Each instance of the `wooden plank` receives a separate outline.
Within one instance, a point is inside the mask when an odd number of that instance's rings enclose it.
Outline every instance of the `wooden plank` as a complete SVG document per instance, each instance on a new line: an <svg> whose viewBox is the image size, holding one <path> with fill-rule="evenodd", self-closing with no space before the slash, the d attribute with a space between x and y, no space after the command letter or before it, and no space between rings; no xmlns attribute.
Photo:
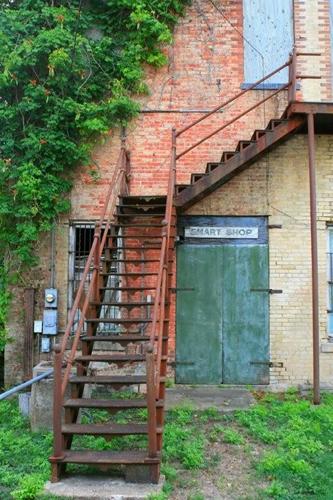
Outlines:
<svg viewBox="0 0 333 500"><path fill-rule="evenodd" d="M268 308L269 300L268 289L269 285L268 274L268 245L262 244L260 245L224 245L223 250L223 270L222 283L228 283L223 289L222 329L223 333L223 383L230 384L269 384L269 312Z"/></svg>
<svg viewBox="0 0 333 500"><path fill-rule="evenodd" d="M105 335L93 336L89 337L87 336L81 337L81 341L90 342L103 342L107 341L119 343L126 342L138 342L149 341L150 337L145 335L137 334L120 334L118 335ZM167 339L167 336L162 339Z"/></svg>
<svg viewBox="0 0 333 500"><path fill-rule="evenodd" d="M89 399L80 398L76 399L70 399L64 402L64 407L81 408L88 408L111 409L122 409L143 408L147 408L147 403L146 399L131 399L127 400L123 399L118 400L112 399L105 400L97 399ZM156 401L156 405L160 407L164 406L164 400L160 400Z"/></svg>
<svg viewBox="0 0 333 500"><path fill-rule="evenodd" d="M140 464L160 463L160 457L153 458L149 458L146 451L131 450L118 452L110 451L91 451L82 450L78 451L65 451L64 457L60 462L66 463L89 464Z"/></svg>
<svg viewBox="0 0 333 500"><path fill-rule="evenodd" d="M128 354L124 355L120 354L90 354L92 355L81 356L77 356L74 360L81 362L83 361L90 362L136 362L145 360L145 356L138 354Z"/></svg>
<svg viewBox="0 0 333 500"><path fill-rule="evenodd" d="M70 383L75 384L80 384L84 383L93 384L122 384L126 385L139 384L146 384L146 379L145 375L129 375L127 376L85 376L73 377L70 379Z"/></svg>
<svg viewBox="0 0 333 500"><path fill-rule="evenodd" d="M177 314L176 377L177 383L192 384L218 384L222 382L222 324L221 317L222 299L221 258L222 246L206 246L184 244L179 246L177 250L177 286L180 290L177 294L177 303L176 310ZM193 290L182 292L181 288L188 288Z"/></svg>
<svg viewBox="0 0 333 500"><path fill-rule="evenodd" d="M110 423L106 424L67 424L62 426L62 434L89 435L143 435L148 434L148 424L136 424L132 423L128 424L119 424ZM161 428L157 428L156 432L158 433L162 432Z"/></svg>

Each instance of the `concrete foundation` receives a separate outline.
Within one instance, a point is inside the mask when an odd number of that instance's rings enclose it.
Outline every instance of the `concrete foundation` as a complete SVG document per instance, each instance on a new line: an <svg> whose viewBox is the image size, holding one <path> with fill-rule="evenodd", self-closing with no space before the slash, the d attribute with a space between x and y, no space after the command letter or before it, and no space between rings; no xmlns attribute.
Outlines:
<svg viewBox="0 0 333 500"><path fill-rule="evenodd" d="M63 480L57 483L52 483L48 482L45 487L44 493L65 498L69 498L72 500L90 500L94 499L103 500L134 500L147 499L151 495L161 493L165 478L161 477L159 484L148 484L128 483L121 479L111 479L103 477L74 476Z"/></svg>
<svg viewBox="0 0 333 500"><path fill-rule="evenodd" d="M199 410L204 410L213 407L222 413L225 413L248 408L250 405L255 403L255 399L251 393L247 388L240 386L228 386L200 385L196 386L182 385L176 385L175 387L166 389L166 411L181 405L188 404Z"/></svg>
<svg viewBox="0 0 333 500"><path fill-rule="evenodd" d="M52 430L53 402L53 377L51 376L46 379L44 379L32 385L30 404L30 422L32 431L36 432L42 430ZM34 377L52 368L51 364L47 362L43 362L34 367L33 374ZM89 397L91 390L90 386L86 386L84 392L85 397ZM65 395L65 399L70 397L70 388L68 384Z"/></svg>

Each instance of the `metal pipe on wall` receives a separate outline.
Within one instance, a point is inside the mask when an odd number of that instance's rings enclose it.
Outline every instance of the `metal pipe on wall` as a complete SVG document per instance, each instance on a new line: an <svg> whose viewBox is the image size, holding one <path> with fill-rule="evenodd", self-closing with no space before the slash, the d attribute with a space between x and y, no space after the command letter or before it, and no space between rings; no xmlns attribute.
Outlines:
<svg viewBox="0 0 333 500"><path fill-rule="evenodd" d="M315 146L314 117L313 113L307 114L308 134L308 147L309 169L310 204L311 245L312 282L312 324L313 346L313 404L320 404L320 387L319 332L319 300L318 271L318 256L317 233L317 211L316 188Z"/></svg>

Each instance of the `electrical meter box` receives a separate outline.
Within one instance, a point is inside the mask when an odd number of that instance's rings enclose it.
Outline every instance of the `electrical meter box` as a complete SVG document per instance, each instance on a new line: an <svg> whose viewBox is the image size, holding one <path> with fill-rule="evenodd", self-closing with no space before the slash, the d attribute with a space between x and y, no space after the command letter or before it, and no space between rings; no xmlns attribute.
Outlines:
<svg viewBox="0 0 333 500"><path fill-rule="evenodd" d="M56 335L57 333L57 310L53 309L45 309L43 313L43 334L46 335Z"/></svg>
<svg viewBox="0 0 333 500"><path fill-rule="evenodd" d="M45 302L44 307L47 308L57 308L57 289L52 288L49 288L45 289Z"/></svg>

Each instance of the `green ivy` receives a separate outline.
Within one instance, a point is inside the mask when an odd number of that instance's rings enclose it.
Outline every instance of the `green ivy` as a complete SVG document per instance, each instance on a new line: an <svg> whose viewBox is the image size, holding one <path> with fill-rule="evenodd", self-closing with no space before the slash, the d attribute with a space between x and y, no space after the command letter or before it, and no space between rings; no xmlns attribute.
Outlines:
<svg viewBox="0 0 333 500"><path fill-rule="evenodd" d="M0 33L0 260L3 264L3 271L0 276L0 332L4 327L8 299L6 269L9 273L20 265L31 266L36 262L33 250L41 232L48 231L59 215L69 209L68 194L71 188L73 168L88 162L92 145L111 128L126 123L138 113L139 107L131 96L147 92L143 67L145 63L159 68L167 62L162 46L171 41L173 27L189 0L47 0L8 0L1 2Z"/></svg>

